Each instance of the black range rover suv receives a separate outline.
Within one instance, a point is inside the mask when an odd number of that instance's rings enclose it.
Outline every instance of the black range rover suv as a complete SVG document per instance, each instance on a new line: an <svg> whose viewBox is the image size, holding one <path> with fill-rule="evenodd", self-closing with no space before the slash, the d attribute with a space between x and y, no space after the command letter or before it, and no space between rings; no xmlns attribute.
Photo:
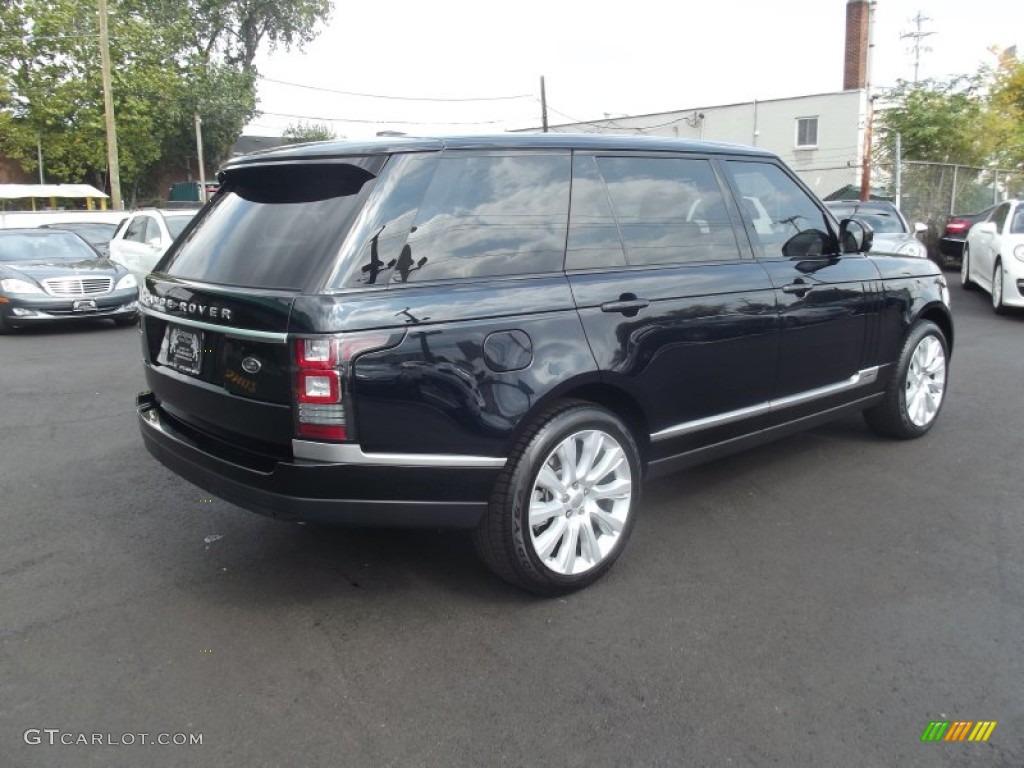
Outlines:
<svg viewBox="0 0 1024 768"><path fill-rule="evenodd" d="M855 221L837 222L775 155L749 148L649 138L548 134L301 145L238 158L220 172L221 190L160 261L141 291L143 354L148 388L137 400L145 446L159 461L202 488L240 506L279 518L363 526L440 526L472 529L479 554L500 577L541 594L565 593L597 580L621 554L637 519L642 479L687 466L861 410L874 430L898 438L918 437L931 429L942 405L953 332L945 279L931 261L871 253L871 231Z"/></svg>

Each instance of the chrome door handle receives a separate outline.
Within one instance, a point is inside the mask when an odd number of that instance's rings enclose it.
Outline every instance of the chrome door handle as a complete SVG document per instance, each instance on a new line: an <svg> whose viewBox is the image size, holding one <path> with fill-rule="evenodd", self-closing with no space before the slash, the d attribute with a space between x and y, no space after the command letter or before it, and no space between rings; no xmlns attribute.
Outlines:
<svg viewBox="0 0 1024 768"><path fill-rule="evenodd" d="M780 289L785 293L790 294L794 294L801 296L805 294L812 289L813 285L805 283L802 279L798 279L790 284L785 285Z"/></svg>
<svg viewBox="0 0 1024 768"><path fill-rule="evenodd" d="M604 303L600 305L601 311L609 313L620 312L624 314L635 314L641 309L648 307L650 304L650 300L634 298L635 299L626 299Z"/></svg>

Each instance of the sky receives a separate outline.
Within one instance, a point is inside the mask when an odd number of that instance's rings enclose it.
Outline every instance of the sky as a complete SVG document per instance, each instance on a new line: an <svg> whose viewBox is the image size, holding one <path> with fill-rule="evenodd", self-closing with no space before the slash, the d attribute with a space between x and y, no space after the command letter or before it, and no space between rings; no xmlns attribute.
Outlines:
<svg viewBox="0 0 1024 768"><path fill-rule="evenodd" d="M263 50L258 57L258 107L263 113L244 130L247 134L278 135L289 125L314 122L327 125L341 137L364 138L386 129L421 135L498 132L541 125L540 76L544 75L551 124L838 91L842 89L846 0L715 0L711 2L636 0L599 3L570 0L521 0L502 4L465 0L389 0L375 3L335 0L336 7L317 39L301 51ZM917 29L913 17L924 16L920 79L975 72L981 64L995 62L989 51L1024 43L1024 4L998 0L876 0L871 85L882 88L914 77L913 40L900 37Z"/></svg>

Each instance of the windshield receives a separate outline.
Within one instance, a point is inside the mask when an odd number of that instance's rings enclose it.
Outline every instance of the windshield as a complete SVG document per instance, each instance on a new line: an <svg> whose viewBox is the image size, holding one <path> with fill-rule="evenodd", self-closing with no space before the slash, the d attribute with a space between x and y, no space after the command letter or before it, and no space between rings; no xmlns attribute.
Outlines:
<svg viewBox="0 0 1024 768"><path fill-rule="evenodd" d="M105 245L111 240L116 229L117 224L95 223L77 223L64 225L54 228L65 229L78 234L90 243L94 245Z"/></svg>
<svg viewBox="0 0 1024 768"><path fill-rule="evenodd" d="M97 254L78 236L69 232L28 232L24 233L0 232L0 261L8 262L78 261L98 258Z"/></svg>
<svg viewBox="0 0 1024 768"><path fill-rule="evenodd" d="M907 231L900 217L894 210L890 211L874 209L862 209L855 206L829 206L838 219L856 218L867 223L875 233L906 233Z"/></svg>
<svg viewBox="0 0 1024 768"><path fill-rule="evenodd" d="M1011 223L1010 233L1015 234L1024 234L1024 206L1018 206Z"/></svg>
<svg viewBox="0 0 1024 768"><path fill-rule="evenodd" d="M184 215L165 216L165 222L171 237L174 239L178 237L192 219L194 214Z"/></svg>

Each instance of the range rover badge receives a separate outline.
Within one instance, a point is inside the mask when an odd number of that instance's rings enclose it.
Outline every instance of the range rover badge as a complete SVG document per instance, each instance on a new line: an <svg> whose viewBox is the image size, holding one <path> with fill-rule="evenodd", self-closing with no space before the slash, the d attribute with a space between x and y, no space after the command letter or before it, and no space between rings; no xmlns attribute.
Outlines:
<svg viewBox="0 0 1024 768"><path fill-rule="evenodd" d="M250 356L243 359L241 363L243 370L250 374L256 374L261 370L262 364L257 358Z"/></svg>

